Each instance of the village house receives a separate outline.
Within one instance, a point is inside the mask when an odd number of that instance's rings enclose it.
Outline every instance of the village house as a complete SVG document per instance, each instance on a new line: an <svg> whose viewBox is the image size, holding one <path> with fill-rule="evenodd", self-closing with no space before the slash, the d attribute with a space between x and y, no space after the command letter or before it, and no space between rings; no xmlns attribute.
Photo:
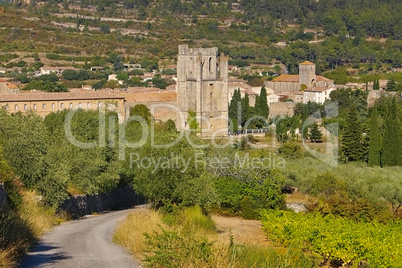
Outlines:
<svg viewBox="0 0 402 268"><path fill-rule="evenodd" d="M332 87L330 88L318 87L315 87L311 88L304 90L303 97L303 103L314 102L322 104L328 99L330 99L330 93L336 88Z"/></svg>
<svg viewBox="0 0 402 268"><path fill-rule="evenodd" d="M90 69L91 71L96 72L96 71L103 72L104 71L104 67L100 66L92 66Z"/></svg>
<svg viewBox="0 0 402 268"><path fill-rule="evenodd" d="M46 67L44 66L40 68L40 74L38 75L48 75L52 73L60 74L65 70L77 70L76 68L72 67Z"/></svg>

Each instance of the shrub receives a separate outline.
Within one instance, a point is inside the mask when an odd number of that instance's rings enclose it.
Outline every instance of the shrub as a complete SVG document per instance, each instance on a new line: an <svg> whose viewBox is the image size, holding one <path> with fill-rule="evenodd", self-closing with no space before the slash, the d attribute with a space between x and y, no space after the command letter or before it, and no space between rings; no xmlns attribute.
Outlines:
<svg viewBox="0 0 402 268"><path fill-rule="evenodd" d="M281 185L282 180L279 182L275 176L275 171L270 171L270 174L263 174L262 177L250 178L239 179L231 177L222 177L215 180L215 186L219 202L219 207L217 208L229 214L238 215L252 219L258 219L258 210L263 208L267 209L284 208L284 197L281 192ZM285 178L280 177L284 182Z"/></svg>
<svg viewBox="0 0 402 268"><path fill-rule="evenodd" d="M298 144L297 142L287 142L283 144L282 145L278 150L278 154L286 158L294 159L299 158L300 158L303 156L301 148Z"/></svg>
<svg viewBox="0 0 402 268"><path fill-rule="evenodd" d="M327 172L316 177L312 180L310 190L309 188L309 193L315 195L321 194L328 195L332 195L337 191L346 189L346 182L338 177L331 173Z"/></svg>

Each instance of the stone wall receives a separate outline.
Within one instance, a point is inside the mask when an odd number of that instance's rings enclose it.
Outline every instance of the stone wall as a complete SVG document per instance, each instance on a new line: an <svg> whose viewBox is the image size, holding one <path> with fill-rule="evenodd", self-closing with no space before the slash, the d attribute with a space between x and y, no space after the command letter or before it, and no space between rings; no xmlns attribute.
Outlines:
<svg viewBox="0 0 402 268"><path fill-rule="evenodd" d="M92 195L80 195L72 197L68 199L60 206L59 210L66 212L74 218L77 218L94 213L102 212L112 210L116 210L120 209L129 208L139 204L142 204L146 201L142 197L136 194L132 189L133 188L126 186L128 187L117 188L107 193L103 193Z"/></svg>
<svg viewBox="0 0 402 268"><path fill-rule="evenodd" d="M2 208L4 206L8 206L7 195L5 189L4 184L0 183L0 208Z"/></svg>
<svg viewBox="0 0 402 268"><path fill-rule="evenodd" d="M267 81L265 84L265 86L274 90L274 94L278 94L287 93L296 92L296 93L300 91L300 84L297 82L279 82Z"/></svg>
<svg viewBox="0 0 402 268"><path fill-rule="evenodd" d="M270 107L269 108L269 117L272 118L276 117L277 116L290 116L290 117L294 115L294 109L296 105L296 103L294 102L278 102L276 103L271 103Z"/></svg>

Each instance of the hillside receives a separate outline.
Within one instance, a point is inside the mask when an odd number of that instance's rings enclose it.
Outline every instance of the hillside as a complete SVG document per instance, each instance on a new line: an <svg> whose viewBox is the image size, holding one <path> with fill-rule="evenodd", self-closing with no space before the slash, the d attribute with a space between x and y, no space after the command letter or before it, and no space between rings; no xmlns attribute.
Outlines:
<svg viewBox="0 0 402 268"><path fill-rule="evenodd" d="M284 63L290 73L296 73L298 63L307 60L316 62L318 73L344 65L356 68L362 67L367 72L371 70L382 71L398 70L402 64L402 27L399 22L402 21L402 3L396 0L390 1L352 1L334 0L308 1L304 0L270 1L255 0L251 1L156 1L136 0L114 1L66 1L62 3L51 1L25 3L16 1L11 4L3 4L4 12L0 21L0 31L1 53L6 53L5 57L0 57L0 66L11 68L24 67L38 68L39 62L32 62L34 52L45 53L45 58L52 53L67 57L64 63L53 61L45 63L52 65L62 64L83 66L85 62L91 66L104 64L111 52L116 52L127 62L136 62L153 59L175 61L178 44L189 44L195 46L216 46L231 57L231 64L242 66L252 63L272 64L274 61ZM19 65L6 57L10 54L24 55ZM40 56L40 60L44 63L44 57Z"/></svg>

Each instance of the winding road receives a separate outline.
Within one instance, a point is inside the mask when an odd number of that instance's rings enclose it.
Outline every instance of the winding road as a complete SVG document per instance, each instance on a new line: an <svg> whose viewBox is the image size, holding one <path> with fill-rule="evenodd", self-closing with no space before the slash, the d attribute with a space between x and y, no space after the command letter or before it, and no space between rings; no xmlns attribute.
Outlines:
<svg viewBox="0 0 402 268"><path fill-rule="evenodd" d="M89 268L94 267L98 268L107 267L116 267L120 268L131 267L137 268L141 267L135 260L120 247L116 245L112 242L112 234L119 220L125 217L131 210L110 212L100 215L93 215L87 216L81 219L65 223L55 227L52 232L46 233L41 240L23 259L19 268L31 267L82 268Z"/></svg>

